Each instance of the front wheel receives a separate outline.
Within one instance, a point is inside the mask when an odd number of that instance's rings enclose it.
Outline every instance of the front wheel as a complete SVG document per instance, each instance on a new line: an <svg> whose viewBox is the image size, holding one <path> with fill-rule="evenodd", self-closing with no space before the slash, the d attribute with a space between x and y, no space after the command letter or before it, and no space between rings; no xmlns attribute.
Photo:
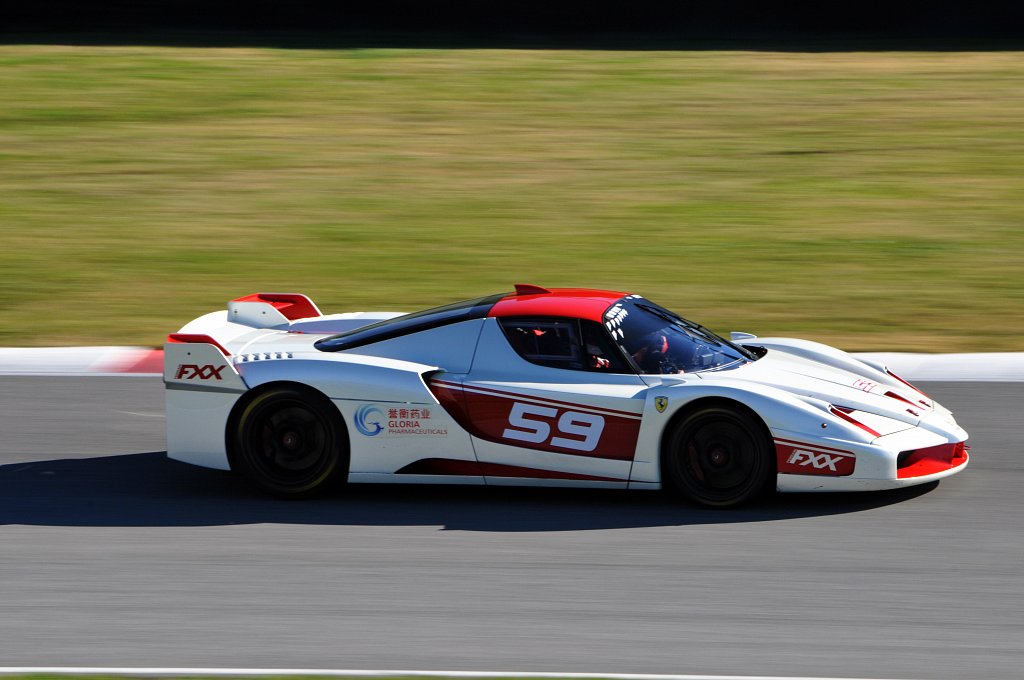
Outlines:
<svg viewBox="0 0 1024 680"><path fill-rule="evenodd" d="M663 469L668 482L686 497L700 504L715 507L729 507L746 503L765 492L773 472L771 445L764 428L754 416L737 409L726 407L710 407L698 410L686 416L668 432L667 444L663 452Z"/></svg>
<svg viewBox="0 0 1024 680"><path fill-rule="evenodd" d="M315 392L294 387L284 387L265 392L257 396L244 407L237 421L234 434L235 461L242 473L266 491L283 498L302 498L319 494L347 475L348 459L347 436L337 410L325 396Z"/></svg>

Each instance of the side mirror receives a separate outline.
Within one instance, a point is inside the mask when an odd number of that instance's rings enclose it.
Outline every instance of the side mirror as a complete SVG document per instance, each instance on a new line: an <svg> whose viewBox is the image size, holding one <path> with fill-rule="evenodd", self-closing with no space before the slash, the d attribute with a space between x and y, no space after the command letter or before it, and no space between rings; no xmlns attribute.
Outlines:
<svg viewBox="0 0 1024 680"><path fill-rule="evenodd" d="M734 342L740 343L740 342L752 340L757 338L757 336L753 334L742 332L732 331L734 332L730 332L730 339Z"/></svg>

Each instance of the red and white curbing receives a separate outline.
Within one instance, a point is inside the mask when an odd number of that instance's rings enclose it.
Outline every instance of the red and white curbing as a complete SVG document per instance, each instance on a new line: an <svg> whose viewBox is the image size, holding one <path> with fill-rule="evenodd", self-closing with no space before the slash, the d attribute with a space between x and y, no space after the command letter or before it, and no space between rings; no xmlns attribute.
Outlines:
<svg viewBox="0 0 1024 680"><path fill-rule="evenodd" d="M149 377L163 375L163 350L141 347L54 347L50 348L0 348L0 375L43 376L74 376L83 375L98 376L107 375Z"/></svg>
<svg viewBox="0 0 1024 680"><path fill-rule="evenodd" d="M163 350L141 347L56 347L52 348L0 348L0 376L129 376L150 377L162 375ZM913 381L949 381L1016 382L1024 381L1024 352L997 353L926 354L884 352L880 353L854 353L858 357L884 364L906 379Z"/></svg>

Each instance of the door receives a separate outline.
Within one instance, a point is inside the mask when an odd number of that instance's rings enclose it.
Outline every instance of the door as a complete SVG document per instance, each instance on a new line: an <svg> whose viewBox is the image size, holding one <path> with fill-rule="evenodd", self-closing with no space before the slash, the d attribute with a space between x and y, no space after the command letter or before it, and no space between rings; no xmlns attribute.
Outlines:
<svg viewBox="0 0 1024 680"><path fill-rule="evenodd" d="M522 483L525 478L541 483L624 486L628 481L641 423L647 385L628 366L600 324L577 319L539 318L487 319L471 369L462 382L461 391L477 457L488 484Z"/></svg>

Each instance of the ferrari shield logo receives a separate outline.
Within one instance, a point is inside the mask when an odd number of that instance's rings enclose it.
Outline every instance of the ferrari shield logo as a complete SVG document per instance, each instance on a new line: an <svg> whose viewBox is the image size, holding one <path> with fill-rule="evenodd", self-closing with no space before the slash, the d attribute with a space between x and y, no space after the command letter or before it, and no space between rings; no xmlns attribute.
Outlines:
<svg viewBox="0 0 1024 680"><path fill-rule="evenodd" d="M667 409L668 401L667 397L660 396L655 398L655 404L656 410L660 413L662 413Z"/></svg>

